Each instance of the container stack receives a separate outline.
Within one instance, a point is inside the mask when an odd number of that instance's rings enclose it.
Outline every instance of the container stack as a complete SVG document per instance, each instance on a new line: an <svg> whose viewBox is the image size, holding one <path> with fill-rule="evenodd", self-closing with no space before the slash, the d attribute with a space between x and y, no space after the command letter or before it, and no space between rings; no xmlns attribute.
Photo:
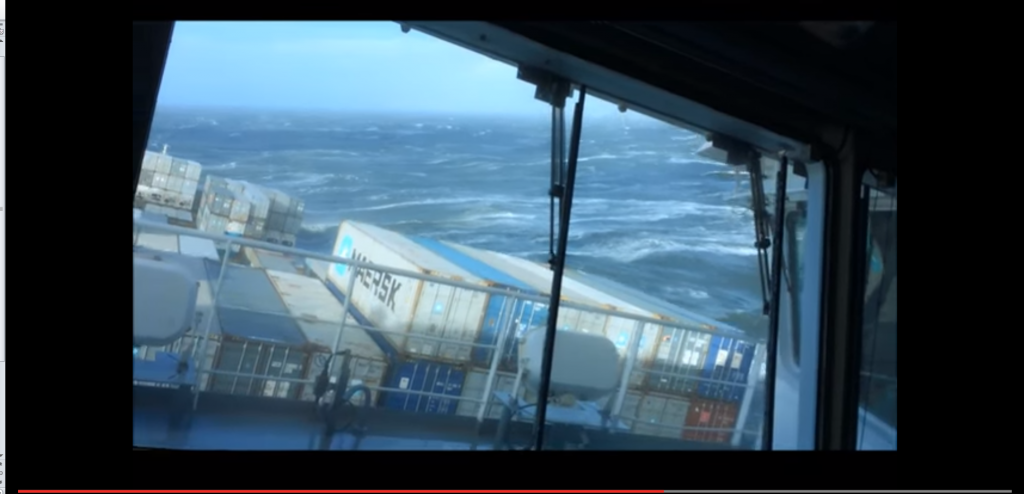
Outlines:
<svg viewBox="0 0 1024 494"><path fill-rule="evenodd" d="M212 218L209 222L214 229L223 227L223 232L230 235L239 236L291 246L295 246L295 237L301 225L304 202L279 191L247 182L212 176L208 176L203 187L201 204L197 211L197 218ZM200 225L199 229L208 229Z"/></svg>
<svg viewBox="0 0 1024 494"><path fill-rule="evenodd" d="M243 236L251 211L251 204L242 196L237 195L224 185L212 184L208 182L203 194L201 204L197 214L196 225L198 229L213 233L224 234L231 236Z"/></svg>
<svg viewBox="0 0 1024 494"><path fill-rule="evenodd" d="M495 345L504 334L498 370L501 375L516 373L516 334L547 322L546 305L518 299L514 294L545 295L551 288L551 271L547 267L513 257L433 240L406 236L364 224L347 221L341 225L333 254L371 264L453 278L487 287L508 289L512 295L486 293L339 265L329 265L317 272L340 301L349 298L352 308L365 320L360 325L380 330L371 334L385 353L395 357L387 383L387 388L429 391L453 397L427 397L390 392L380 406L408 411L473 415L480 409L456 398L478 392L481 371L486 373L494 360L494 350L465 344ZM559 329L605 335L618 347L624 360L634 338L639 338L635 363L619 415L636 434L708 442L730 442L750 377L757 345L744 339L739 331L673 307L642 294L589 275L567 272L563 284L563 299L622 314L618 315L571 308L559 311ZM352 293L346 293L351 277L356 277ZM659 321L639 323L631 315ZM686 321L684 330L669 322Z"/></svg>
<svg viewBox="0 0 1024 494"><path fill-rule="evenodd" d="M271 189L264 189L271 202L266 224L266 240L273 243L278 243L291 247L295 245L297 235L301 227L304 210L304 201L287 195L279 191Z"/></svg>
<svg viewBox="0 0 1024 494"><path fill-rule="evenodd" d="M144 158L136 196L136 206L142 208L149 204L168 207L188 212L192 211L195 199L202 167L198 162L171 157L166 152L160 153L147 151Z"/></svg>

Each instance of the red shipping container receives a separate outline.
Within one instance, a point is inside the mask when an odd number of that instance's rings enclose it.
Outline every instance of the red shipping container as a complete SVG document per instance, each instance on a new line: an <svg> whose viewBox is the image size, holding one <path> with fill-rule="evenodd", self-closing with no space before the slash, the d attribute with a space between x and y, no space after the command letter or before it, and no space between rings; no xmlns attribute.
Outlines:
<svg viewBox="0 0 1024 494"><path fill-rule="evenodd" d="M697 399L691 401L691 406L685 424L685 428L682 435L682 440L706 442L727 443L731 441L737 422L739 410L737 404L733 403Z"/></svg>

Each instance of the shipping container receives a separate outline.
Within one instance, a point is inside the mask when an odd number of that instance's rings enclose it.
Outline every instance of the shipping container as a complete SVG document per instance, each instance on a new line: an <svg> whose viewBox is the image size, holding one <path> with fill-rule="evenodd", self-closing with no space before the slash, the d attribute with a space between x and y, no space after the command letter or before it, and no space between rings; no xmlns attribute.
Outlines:
<svg viewBox="0 0 1024 494"><path fill-rule="evenodd" d="M383 396L384 406L388 409L437 414L455 414L457 409L466 375L465 371L456 366L420 360L398 362L388 381L388 388L423 392L450 396L453 398L446 398L390 391Z"/></svg>
<svg viewBox="0 0 1024 494"><path fill-rule="evenodd" d="M175 177L184 178L187 172L187 161L175 158L172 159L169 175Z"/></svg>
<svg viewBox="0 0 1024 494"><path fill-rule="evenodd" d="M580 309L565 307L560 308L557 325L560 329L604 335L616 344L623 357L627 352L631 336L637 327L637 321L628 318L629 314L655 318L659 316L629 305L608 295L571 279L564 278L562 288L562 300L624 313L623 317L612 316ZM477 249L446 242L447 247L458 250L476 260L501 271L527 284L537 292L549 297L554 273L549 267L523 259L499 253ZM653 324L645 324L644 335L638 354L638 361L648 361L653 353L661 327Z"/></svg>
<svg viewBox="0 0 1024 494"><path fill-rule="evenodd" d="M267 219L267 230L284 233L287 217L280 213L275 212L271 212Z"/></svg>
<svg viewBox="0 0 1024 494"><path fill-rule="evenodd" d="M169 184L169 176L164 173L156 172L154 175L152 185L153 187L162 191L167 191Z"/></svg>
<svg viewBox="0 0 1024 494"><path fill-rule="evenodd" d="M264 225L262 221L254 221L251 219L245 226L244 236L250 238L260 240L264 239L265 234Z"/></svg>
<svg viewBox="0 0 1024 494"><path fill-rule="evenodd" d="M287 308L295 319L309 342L316 350L307 378L312 379L321 372L330 354L335 351L348 350L353 354L350 369L350 379L356 379L371 387L382 387L387 367L386 356L366 331L360 328L357 320L349 315L345 322L345 330L341 329L344 307L320 280L292 272L268 271L267 274ZM303 399L313 399L313 386L306 386L302 392ZM335 365L334 377L340 376L340 366ZM373 392L372 403L376 403L377 392ZM341 340L337 341L340 330Z"/></svg>
<svg viewBox="0 0 1024 494"><path fill-rule="evenodd" d="M407 354L419 357L464 362L472 357L472 343L478 340L482 326L497 327L502 319L501 309L489 305L489 295L484 292L406 278L367 269L350 269L344 264L333 264L328 274L328 281L342 296L346 295L349 279L355 277L352 305L375 328L382 331L381 346L389 354ZM394 268L484 285L483 281L400 234L369 225L347 221L341 225L333 251L337 256Z"/></svg>
<svg viewBox="0 0 1024 494"><path fill-rule="evenodd" d="M183 189L184 181L183 176L178 176L170 175L167 179L167 186L166 188L170 193L180 195Z"/></svg>
<svg viewBox="0 0 1024 494"><path fill-rule="evenodd" d="M736 430L739 410L737 404L700 399L696 399L691 402L690 410L687 415L686 426L682 434L682 439L692 441L723 443L728 443L732 441L733 434Z"/></svg>
<svg viewBox="0 0 1024 494"><path fill-rule="evenodd" d="M701 381L698 386L698 393L701 397L716 400L738 402L743 400L755 355L756 345L734 338L715 336L711 340L707 358L702 369L701 377L712 381Z"/></svg>
<svg viewBox="0 0 1024 494"><path fill-rule="evenodd" d="M250 184L246 184L244 191L245 198L251 205L251 217L264 222L268 215L271 202L269 198L261 187Z"/></svg>
<svg viewBox="0 0 1024 494"><path fill-rule="evenodd" d="M276 271L296 273L304 273L306 270L306 259L295 257L289 255L265 250L257 248L245 247L246 258L252 267L256 267L263 268L269 271Z"/></svg>
<svg viewBox="0 0 1024 494"><path fill-rule="evenodd" d="M215 243L209 239L186 236L179 236L179 252L183 255L200 258L209 259L216 261L220 259L216 249Z"/></svg>
<svg viewBox="0 0 1024 494"><path fill-rule="evenodd" d="M462 390L462 397L467 398L484 399L487 403L482 403L464 400L460 401L456 409L456 414L462 416L477 417L481 406L487 407L483 418L500 419L503 407L499 402L493 400L493 392L500 392L512 393L515 384L516 374L497 371L491 390L491 395L484 397L484 393L489 375L489 370L472 370L466 374ZM518 389L518 395L522 398L525 388Z"/></svg>
<svg viewBox="0 0 1024 494"><path fill-rule="evenodd" d="M689 401L677 396L631 392L626 394L619 416L630 428L633 433L643 435L679 439L683 431L690 405Z"/></svg>
<svg viewBox="0 0 1024 494"><path fill-rule="evenodd" d="M154 171L165 176L169 174L173 158L164 154L155 156L155 162Z"/></svg>
<svg viewBox="0 0 1024 494"><path fill-rule="evenodd" d="M143 169L140 173L139 181L138 185L152 186L156 172L152 170Z"/></svg>
<svg viewBox="0 0 1024 494"><path fill-rule="evenodd" d="M286 218L283 233L295 235L301 228L302 223L302 219L298 217L294 216L290 216Z"/></svg>
<svg viewBox="0 0 1024 494"><path fill-rule="evenodd" d="M179 253L179 245L178 236L174 234L160 232L148 231L141 229L135 238L135 247L164 252Z"/></svg>
<svg viewBox="0 0 1024 494"><path fill-rule="evenodd" d="M308 339L265 271L236 265L229 265L224 275L218 296L217 311L222 333L220 352L216 364L216 369L237 373L254 373L260 377L216 376L211 383L211 391L273 397L299 399L301 384L271 379L277 377L305 379L312 354ZM206 261L207 277L213 281L219 278L221 267L219 262Z"/></svg>
<svg viewBox="0 0 1024 494"><path fill-rule="evenodd" d="M200 164L191 160L188 164L188 169L186 173L186 178L194 182L198 183L201 176L201 172L202 168Z"/></svg>
<svg viewBox="0 0 1024 494"><path fill-rule="evenodd" d="M517 362L518 350L517 339L527 330L533 327L547 324L547 305L530 301L520 301L508 296L490 295L487 306L486 322L480 331L479 344L493 345L498 342L499 335L505 334L502 359L508 368ZM419 237L409 237L416 243L486 282L493 287L504 288L511 292L537 296L542 295L543 287L536 288L490 263L495 259L478 259L457 248L452 244ZM491 349L477 348L473 352L473 360L475 364L483 366L489 363L493 355ZM508 324L512 325L513 330L505 330ZM510 307L512 312L503 315ZM594 328L598 333L604 328ZM479 256L484 257L481 252L476 252ZM563 321L568 321L573 315Z"/></svg>
<svg viewBox="0 0 1024 494"><path fill-rule="evenodd" d="M653 343L654 357L642 359L643 369L648 371L645 386L649 390L664 393L690 395L700 394L701 379L717 379L712 375L731 376L728 382L745 382L744 372L749 373L755 346L740 330L658 299L630 287L593 275L566 268L564 278L585 284L594 289L608 294L616 299L666 321L686 322L701 326L707 333L681 329L674 327L663 327ZM719 348L710 354L713 338L713 333L723 334L727 344L740 349L739 372L730 374L718 368ZM742 399L744 388L736 386L712 386L704 388L706 394L714 396L737 395ZM732 359L727 367L732 368ZM726 357L730 355L726 347ZM645 336L649 336L646 329Z"/></svg>

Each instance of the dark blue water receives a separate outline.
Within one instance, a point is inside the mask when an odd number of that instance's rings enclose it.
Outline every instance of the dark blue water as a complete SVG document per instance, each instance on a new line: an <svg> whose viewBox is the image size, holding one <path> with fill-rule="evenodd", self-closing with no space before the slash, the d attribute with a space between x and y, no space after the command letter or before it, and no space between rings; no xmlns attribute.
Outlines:
<svg viewBox="0 0 1024 494"><path fill-rule="evenodd" d="M532 118L401 115L361 115L162 109L154 121L150 145L155 151L168 144L173 155L201 162L206 173L272 186L306 200L306 216L298 247L328 253L340 222L345 219L369 222L405 233L427 236L538 260L547 259L549 222L549 120L545 114ZM759 334L763 321L751 214L736 196L743 187L727 168L694 155L704 140L700 136L658 122L615 116L585 120L569 246L570 266L610 278L684 307Z"/></svg>

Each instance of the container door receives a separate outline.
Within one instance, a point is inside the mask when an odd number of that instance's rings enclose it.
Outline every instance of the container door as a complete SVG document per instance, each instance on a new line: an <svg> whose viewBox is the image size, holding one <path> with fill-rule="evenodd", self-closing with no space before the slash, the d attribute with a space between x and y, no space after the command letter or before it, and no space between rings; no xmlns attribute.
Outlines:
<svg viewBox="0 0 1024 494"><path fill-rule="evenodd" d="M233 341L222 342L220 355L217 361L216 369L231 372L238 372L246 350L246 344ZM210 390L214 392L225 393L232 393L235 387L237 377L231 376L215 375L211 381Z"/></svg>

